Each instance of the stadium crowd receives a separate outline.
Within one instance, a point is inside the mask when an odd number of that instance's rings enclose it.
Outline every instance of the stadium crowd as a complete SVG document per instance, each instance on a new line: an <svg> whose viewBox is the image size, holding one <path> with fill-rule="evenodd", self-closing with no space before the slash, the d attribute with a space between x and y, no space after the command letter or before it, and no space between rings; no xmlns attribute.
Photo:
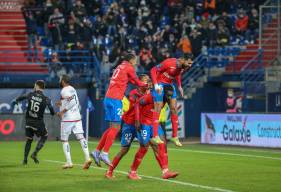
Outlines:
<svg viewBox="0 0 281 192"><path fill-rule="evenodd" d="M130 50L136 53L139 57L140 64L137 70L139 72L147 71L156 64L169 57L179 56L182 53L192 53L197 57L201 52L202 48L211 47L233 45L241 45L249 43L254 43L258 35L258 24L259 18L258 11L258 6L265 1L247 0L137 0L94 0L90 1L84 0L27 0L23 11L33 15L33 17L28 17L32 26L38 30L31 30L41 37L41 44L56 51L61 50L90 50L101 63L101 71L105 73L109 73L111 68L117 63L122 52Z"/></svg>

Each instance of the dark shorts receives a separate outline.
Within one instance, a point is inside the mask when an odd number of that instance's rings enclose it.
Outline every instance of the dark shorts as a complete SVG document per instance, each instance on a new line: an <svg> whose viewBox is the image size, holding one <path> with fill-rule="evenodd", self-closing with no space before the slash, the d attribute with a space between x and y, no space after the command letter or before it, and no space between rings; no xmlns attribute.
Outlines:
<svg viewBox="0 0 281 192"><path fill-rule="evenodd" d="M27 120L26 123L25 129L25 133L26 137L31 138L35 137L33 136L36 135L38 137L47 136L48 134L48 132L43 121L33 121Z"/></svg>

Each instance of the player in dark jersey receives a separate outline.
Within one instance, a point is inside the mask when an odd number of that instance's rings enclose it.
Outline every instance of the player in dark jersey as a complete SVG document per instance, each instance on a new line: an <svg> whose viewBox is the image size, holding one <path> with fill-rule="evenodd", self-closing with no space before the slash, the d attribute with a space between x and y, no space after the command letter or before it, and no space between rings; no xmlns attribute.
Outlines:
<svg viewBox="0 0 281 192"><path fill-rule="evenodd" d="M48 135L48 134L43 118L46 107L48 107L50 111L51 115L55 115L54 110L51 104L51 100L43 94L43 90L45 89L45 82L42 80L38 80L37 82L36 80L34 87L34 91L24 95L18 97L13 103L16 104L21 101L26 100L28 101L28 105L26 113L26 128L25 126L26 136L27 140L26 141L24 153L24 157L23 164L26 165L27 163L27 158L30 151L30 150L34 135L35 135L40 138L34 151L31 156L35 163L39 164L39 160L37 159L37 155L38 153L42 148L47 139Z"/></svg>

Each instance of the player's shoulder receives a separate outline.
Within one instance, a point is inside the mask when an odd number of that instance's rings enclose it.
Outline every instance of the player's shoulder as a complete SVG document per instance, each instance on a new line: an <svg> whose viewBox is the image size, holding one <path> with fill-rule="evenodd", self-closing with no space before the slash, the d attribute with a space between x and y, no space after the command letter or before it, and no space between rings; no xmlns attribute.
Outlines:
<svg viewBox="0 0 281 192"><path fill-rule="evenodd" d="M136 89L134 89L130 91L129 95L136 95L138 92L138 90Z"/></svg>
<svg viewBox="0 0 281 192"><path fill-rule="evenodd" d="M163 64L171 64L176 63L177 59L175 58L169 58L165 59L162 63Z"/></svg>

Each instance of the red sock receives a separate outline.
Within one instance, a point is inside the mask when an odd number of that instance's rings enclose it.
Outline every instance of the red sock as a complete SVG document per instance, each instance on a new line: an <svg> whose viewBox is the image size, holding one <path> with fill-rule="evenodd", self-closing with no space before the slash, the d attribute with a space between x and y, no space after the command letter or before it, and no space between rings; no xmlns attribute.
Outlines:
<svg viewBox="0 0 281 192"><path fill-rule="evenodd" d="M108 133L107 136L104 146L103 152L104 151L106 153L108 153L110 149L110 148L114 142L115 139L117 134L118 134L119 130L118 128L110 128Z"/></svg>
<svg viewBox="0 0 281 192"><path fill-rule="evenodd" d="M177 137L178 133L178 115L176 114L171 114L172 129L172 137Z"/></svg>
<svg viewBox="0 0 281 192"><path fill-rule="evenodd" d="M136 154L135 155L134 161L133 162L131 166L131 171L136 171L140 164L142 160L146 153L147 153L148 149L147 147L140 147Z"/></svg>
<svg viewBox="0 0 281 192"><path fill-rule="evenodd" d="M109 167L109 171L113 171L117 166L119 163L121 159L119 156L115 156L112 162L112 166Z"/></svg>
<svg viewBox="0 0 281 192"><path fill-rule="evenodd" d="M158 136L158 132L159 120L160 113L155 111L153 111L153 137L154 137Z"/></svg>
<svg viewBox="0 0 281 192"><path fill-rule="evenodd" d="M160 167L163 169L167 169L168 167L168 156L166 152L166 148L165 144L158 144L158 151L162 166Z"/></svg>
<svg viewBox="0 0 281 192"><path fill-rule="evenodd" d="M97 151L101 151L103 148L105 144L107 136L108 133L110 128L108 128L103 134L100 140L99 139L99 143L97 147L96 148Z"/></svg>
<svg viewBox="0 0 281 192"><path fill-rule="evenodd" d="M161 169L163 169L162 164L161 158L160 157L158 153L154 153L156 159Z"/></svg>

